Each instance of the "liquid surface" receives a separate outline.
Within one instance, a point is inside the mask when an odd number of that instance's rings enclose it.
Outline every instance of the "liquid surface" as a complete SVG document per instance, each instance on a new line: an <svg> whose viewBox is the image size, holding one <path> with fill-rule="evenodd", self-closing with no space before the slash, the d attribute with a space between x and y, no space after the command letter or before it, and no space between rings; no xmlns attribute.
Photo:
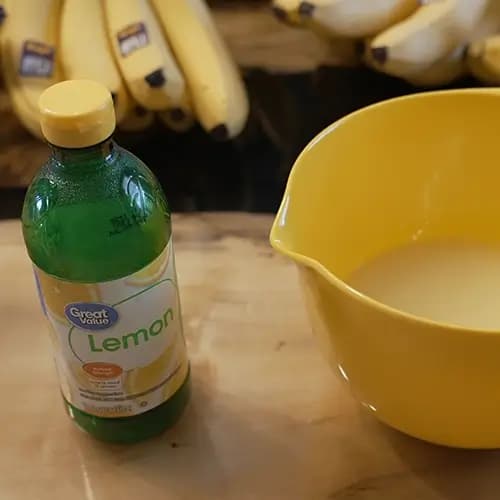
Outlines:
<svg viewBox="0 0 500 500"><path fill-rule="evenodd" d="M375 259L354 272L347 281L351 286L366 295L389 306L420 317L463 327L500 330L500 247L446 243L447 244L417 244L401 248Z"/></svg>

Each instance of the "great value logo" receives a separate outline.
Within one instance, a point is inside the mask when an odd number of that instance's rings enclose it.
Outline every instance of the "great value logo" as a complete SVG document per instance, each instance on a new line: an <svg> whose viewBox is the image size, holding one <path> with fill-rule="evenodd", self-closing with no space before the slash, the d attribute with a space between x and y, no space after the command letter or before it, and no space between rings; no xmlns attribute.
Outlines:
<svg viewBox="0 0 500 500"><path fill-rule="evenodd" d="M65 314L68 320L75 326L81 329L94 331L107 329L113 326L118 320L118 312L112 307L104 304L96 303L72 303L65 306Z"/></svg>

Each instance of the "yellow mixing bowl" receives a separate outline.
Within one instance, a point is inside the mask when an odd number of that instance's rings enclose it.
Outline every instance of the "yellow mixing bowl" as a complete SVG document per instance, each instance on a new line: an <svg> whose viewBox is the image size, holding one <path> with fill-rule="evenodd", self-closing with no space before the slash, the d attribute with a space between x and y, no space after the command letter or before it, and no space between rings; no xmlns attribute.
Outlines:
<svg viewBox="0 0 500 500"><path fill-rule="evenodd" d="M423 93L390 100L362 109L333 124L311 142L299 157L291 173L285 195L271 232L271 244L298 264L304 294L314 330L329 361L348 383L355 397L381 421L408 434L434 443L465 448L500 448L500 331L473 330L430 321L393 309L354 290L343 281L357 268L387 251L418 240L423 242L446 238L500 244L500 89L466 89Z"/></svg>

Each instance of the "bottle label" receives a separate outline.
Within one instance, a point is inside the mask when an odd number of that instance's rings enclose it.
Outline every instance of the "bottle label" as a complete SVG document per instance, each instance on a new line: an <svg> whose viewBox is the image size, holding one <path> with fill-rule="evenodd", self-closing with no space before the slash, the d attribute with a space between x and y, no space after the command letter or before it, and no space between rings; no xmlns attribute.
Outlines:
<svg viewBox="0 0 500 500"><path fill-rule="evenodd" d="M100 417L123 417L137 415L152 409L169 399L180 387L185 380L189 368L183 332L172 242L170 241L160 256L140 271L121 279L106 282L86 284L64 281L51 276L35 267L35 274L43 311L47 317L54 348L56 365L64 398L81 411Z"/></svg>

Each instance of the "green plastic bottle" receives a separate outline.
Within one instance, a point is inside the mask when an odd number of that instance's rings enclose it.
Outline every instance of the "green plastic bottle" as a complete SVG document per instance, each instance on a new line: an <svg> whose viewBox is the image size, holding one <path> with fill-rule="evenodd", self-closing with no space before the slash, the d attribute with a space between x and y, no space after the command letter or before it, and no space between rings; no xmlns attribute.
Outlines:
<svg viewBox="0 0 500 500"><path fill-rule="evenodd" d="M35 279L53 343L55 360L63 397L68 413L75 423L96 438L112 442L134 442L159 434L179 418L189 398L189 366L184 339L172 241L170 211L160 185L150 170L135 156L115 144L111 137L116 125L111 94L99 83L83 80L73 80L56 84L45 91L40 98L41 129L51 148L51 156L32 181L25 199L22 218L25 243L34 268Z"/></svg>

